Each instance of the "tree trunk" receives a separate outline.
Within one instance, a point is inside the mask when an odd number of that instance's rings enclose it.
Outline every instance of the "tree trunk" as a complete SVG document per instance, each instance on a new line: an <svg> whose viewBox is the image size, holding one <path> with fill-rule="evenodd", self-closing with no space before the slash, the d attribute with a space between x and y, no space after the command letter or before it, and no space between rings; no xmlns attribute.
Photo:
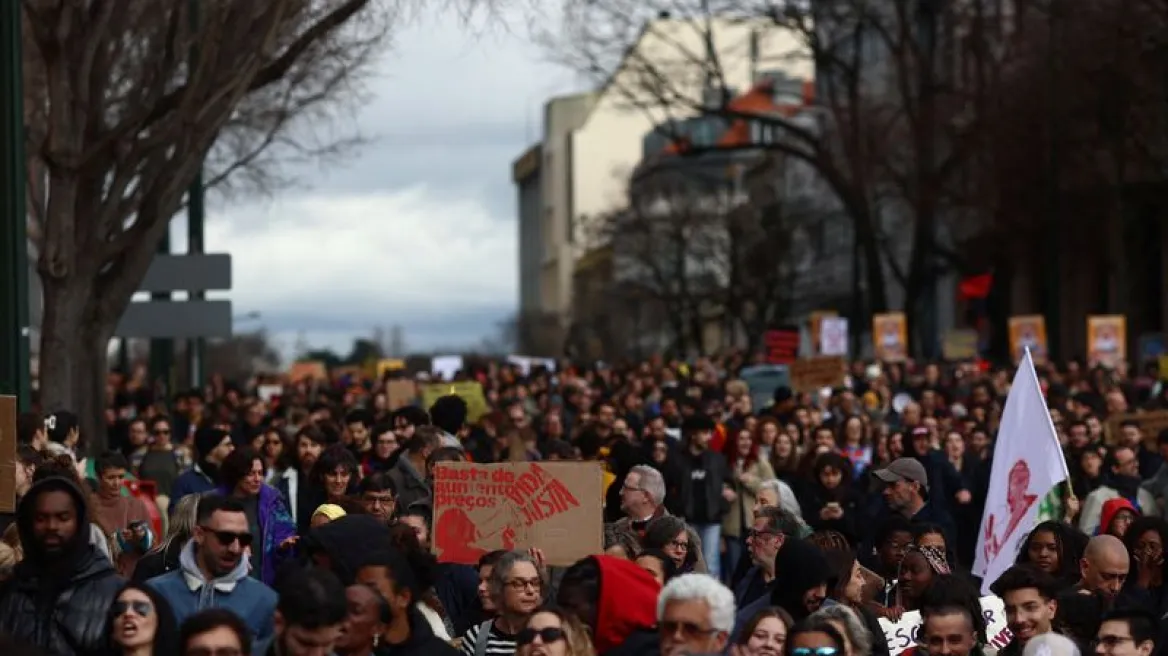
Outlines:
<svg viewBox="0 0 1168 656"><path fill-rule="evenodd" d="M60 279L45 276L43 284L44 294L44 313L41 336L40 371L40 398L42 408L47 412L65 410L77 413L82 441L79 450L91 454L102 452L108 443L104 415L106 397L107 349L117 323L101 316L101 303L89 287L76 277Z"/></svg>

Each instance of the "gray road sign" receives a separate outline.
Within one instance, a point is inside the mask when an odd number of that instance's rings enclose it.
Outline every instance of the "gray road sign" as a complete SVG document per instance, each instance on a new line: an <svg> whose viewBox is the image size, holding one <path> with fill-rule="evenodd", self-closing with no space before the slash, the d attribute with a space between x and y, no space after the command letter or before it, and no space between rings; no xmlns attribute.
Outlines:
<svg viewBox="0 0 1168 656"><path fill-rule="evenodd" d="M115 336L133 338L226 338L232 336L232 305L230 301L215 300L211 301L151 302L133 302L129 304L118 325Z"/></svg>
<svg viewBox="0 0 1168 656"><path fill-rule="evenodd" d="M231 257L227 254L194 254L190 255L156 255L151 264L143 281L139 287L139 291L158 292L193 290L230 290L232 285Z"/></svg>

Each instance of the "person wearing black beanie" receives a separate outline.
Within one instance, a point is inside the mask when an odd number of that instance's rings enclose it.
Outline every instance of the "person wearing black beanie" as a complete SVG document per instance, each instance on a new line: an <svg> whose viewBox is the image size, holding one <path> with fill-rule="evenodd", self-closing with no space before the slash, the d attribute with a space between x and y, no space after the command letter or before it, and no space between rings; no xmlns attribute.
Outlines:
<svg viewBox="0 0 1168 656"><path fill-rule="evenodd" d="M219 467L226 456L234 450L234 445L230 434L225 430L208 425L200 428L196 431L194 439L196 454L198 459L195 465L176 479L172 489L170 508L175 508L180 499L189 494L200 494L214 490L217 486Z"/></svg>

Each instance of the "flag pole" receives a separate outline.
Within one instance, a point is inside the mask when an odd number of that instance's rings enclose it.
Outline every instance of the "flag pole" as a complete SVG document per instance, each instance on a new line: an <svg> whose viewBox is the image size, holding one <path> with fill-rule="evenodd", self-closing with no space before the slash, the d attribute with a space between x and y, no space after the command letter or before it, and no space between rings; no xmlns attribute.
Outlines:
<svg viewBox="0 0 1168 656"><path fill-rule="evenodd" d="M1032 357L1031 351L1029 346L1025 346L1025 363L1029 370L1035 384L1041 392L1041 387ZM1060 450L1062 449L1062 444L1058 442L1058 434L1050 415L1045 395L1042 395L1044 406L1046 410L1046 419L1050 429L1050 436L1055 440L1057 445ZM1065 458L1061 460L1066 477L1064 481L1069 498L1077 501L1071 482L1071 476Z"/></svg>

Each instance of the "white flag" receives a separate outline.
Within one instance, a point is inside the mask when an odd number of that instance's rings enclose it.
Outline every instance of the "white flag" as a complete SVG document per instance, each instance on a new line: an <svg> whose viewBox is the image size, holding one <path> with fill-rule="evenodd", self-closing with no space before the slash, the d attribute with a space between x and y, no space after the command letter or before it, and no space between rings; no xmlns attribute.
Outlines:
<svg viewBox="0 0 1168 656"><path fill-rule="evenodd" d="M988 496L978 536L973 573L983 578L982 593L989 594L989 586L1015 562L1021 540L1035 525L1040 502L1056 485L1068 477L1062 449L1050 418L1030 353L1028 348L1017 371L1008 395L995 444Z"/></svg>

